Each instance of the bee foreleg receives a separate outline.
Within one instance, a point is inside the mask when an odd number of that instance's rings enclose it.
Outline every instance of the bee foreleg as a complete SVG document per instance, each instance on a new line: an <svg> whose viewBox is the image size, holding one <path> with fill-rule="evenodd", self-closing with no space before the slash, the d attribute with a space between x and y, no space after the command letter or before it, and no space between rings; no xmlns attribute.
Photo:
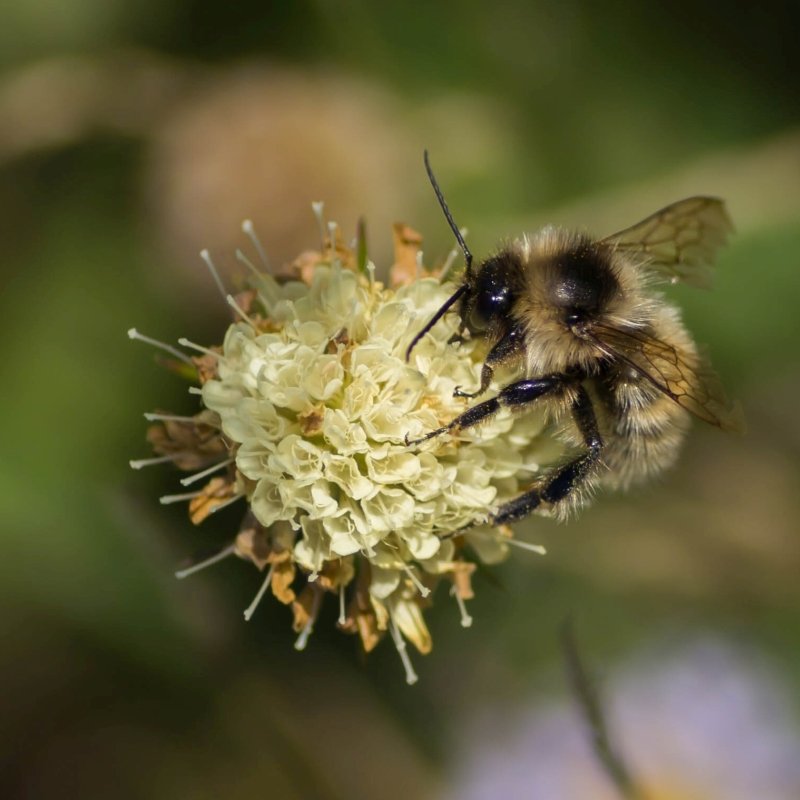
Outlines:
<svg viewBox="0 0 800 800"><path fill-rule="evenodd" d="M562 393L570 383L564 375L555 374L533 379L527 379L513 383L503 388L496 397L475 405L452 420L449 424L428 433L419 439L411 440L406 436L406 444L411 445L420 443L443 433L463 430L484 421L493 415L502 407L519 408L530 404L543 397Z"/></svg>
<svg viewBox="0 0 800 800"><path fill-rule="evenodd" d="M587 450L584 454L556 469L544 482L501 506L490 518L490 523L494 525L505 524L519 520L529 515L543 502L553 505L564 499L586 479L594 465L598 462L603 445L591 400L586 390L578 386L571 411L584 440Z"/></svg>
<svg viewBox="0 0 800 800"><path fill-rule="evenodd" d="M502 363L510 360L519 355L524 349L525 339L524 330L520 325L515 325L491 348L482 367L480 387L476 392L470 393L463 391L460 387L456 387L453 394L457 397L475 398L484 393L491 383L495 367Z"/></svg>

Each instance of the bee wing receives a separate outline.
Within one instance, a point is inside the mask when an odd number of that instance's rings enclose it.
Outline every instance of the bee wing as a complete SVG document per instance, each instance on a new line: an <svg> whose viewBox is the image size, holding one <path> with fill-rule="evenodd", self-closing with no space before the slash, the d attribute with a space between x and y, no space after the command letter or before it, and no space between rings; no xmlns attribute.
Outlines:
<svg viewBox="0 0 800 800"><path fill-rule="evenodd" d="M604 238L602 242L637 257L641 258L645 266L659 277L673 282L682 281L696 286L709 287L712 276L711 265L719 248L723 245L734 228L722 200L713 197L695 196L671 204L649 216L635 225Z"/></svg>
<svg viewBox="0 0 800 800"><path fill-rule="evenodd" d="M625 363L683 408L701 420L725 430L742 431L744 426L741 409L727 400L719 378L707 362L696 353L679 349L640 330L622 330L608 326L595 326L593 335L595 342L604 353Z"/></svg>

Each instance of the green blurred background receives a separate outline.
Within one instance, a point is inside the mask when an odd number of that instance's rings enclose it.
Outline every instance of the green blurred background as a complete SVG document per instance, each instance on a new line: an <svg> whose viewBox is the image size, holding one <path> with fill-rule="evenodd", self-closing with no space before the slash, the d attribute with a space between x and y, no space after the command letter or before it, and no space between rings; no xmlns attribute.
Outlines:
<svg viewBox="0 0 800 800"><path fill-rule="evenodd" d="M587 658L604 673L652 640L721 636L771 659L795 700L800 683L800 418L796 412L800 380L800 51L795 44L800 14L791 3L732 9L728 3L482 3L254 2L74 0L64 5L11 0L0 33L0 261L3 341L0 609L0 751L3 797L304 798L438 797L452 786L479 715L566 694L557 629L572 614ZM156 497L175 491L177 476L164 467L132 473L127 459L146 456L144 410L193 411L184 384L155 365L152 352L125 337L131 325L164 340L216 341L227 316L196 253L207 245L225 271L240 240L239 220L252 216L276 264L317 242L308 203L319 198L347 231L366 214L372 257L385 263L391 250L390 222L401 219L424 233L428 254L446 253L451 240L421 166L424 146L475 253L484 253L502 239L553 221L608 234L683 196L701 192L726 197L739 232L721 257L713 291L670 290L748 417L749 433L734 438L696 424L678 467L654 485L600 502L567 527L535 518L522 530L549 548L546 559L521 552L476 582L472 629L461 629L455 605L442 595L429 615L435 651L414 658L421 682L409 688L390 643L363 659L354 640L334 631L335 609L327 608L305 653L295 653L287 609L266 602L248 626L240 615L258 586L258 575L242 563L227 563L179 584L171 574L186 555L214 547L237 521L238 509L195 530L181 508L159 506Z"/></svg>

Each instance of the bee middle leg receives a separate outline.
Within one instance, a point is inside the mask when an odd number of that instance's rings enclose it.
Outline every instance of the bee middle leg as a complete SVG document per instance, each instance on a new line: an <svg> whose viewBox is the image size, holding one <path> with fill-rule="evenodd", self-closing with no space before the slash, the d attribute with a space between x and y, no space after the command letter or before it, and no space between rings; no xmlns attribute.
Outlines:
<svg viewBox="0 0 800 800"><path fill-rule="evenodd" d="M555 469L544 483L503 504L489 519L490 524L497 525L510 523L526 517L544 502L553 505L564 499L582 483L599 460L603 445L591 400L586 390L582 387L578 387L571 411L584 440L587 450L583 455Z"/></svg>
<svg viewBox="0 0 800 800"><path fill-rule="evenodd" d="M432 431L417 439L410 440L406 434L405 445L418 444L446 432L452 432L469 428L491 417L502 407L521 408L547 396L561 395L572 383L566 376L559 374L552 374L541 378L525 379L511 384L503 388L496 397L477 404L456 417L447 425Z"/></svg>

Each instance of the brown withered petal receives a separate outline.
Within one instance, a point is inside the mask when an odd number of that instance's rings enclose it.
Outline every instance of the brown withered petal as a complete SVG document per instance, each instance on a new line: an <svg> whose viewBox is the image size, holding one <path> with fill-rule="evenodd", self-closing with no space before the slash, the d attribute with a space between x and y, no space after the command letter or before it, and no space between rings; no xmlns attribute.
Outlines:
<svg viewBox="0 0 800 800"><path fill-rule="evenodd" d="M422 246L422 235L404 223L394 223L393 229L394 263L390 270L390 283L394 286L406 285L412 283L417 276L418 270L417 258Z"/></svg>
<svg viewBox="0 0 800 800"><path fill-rule="evenodd" d="M293 631L300 633L310 620L315 596L315 592L310 585L306 585L292 603L293 621Z"/></svg>
<svg viewBox="0 0 800 800"><path fill-rule="evenodd" d="M367 653L371 652L381 640L384 632L378 630L377 618L374 612L359 612L355 618L356 630L360 638L363 649Z"/></svg>
<svg viewBox="0 0 800 800"><path fill-rule="evenodd" d="M317 579L317 584L324 589L332 592L337 590L341 586L347 586L355 575L355 570L352 557L345 557L338 560L329 562L325 564Z"/></svg>
<svg viewBox="0 0 800 800"><path fill-rule="evenodd" d="M257 523L256 524L240 530L236 537L234 545L236 555L243 559L250 561L263 571L269 563L269 557L272 551L269 537L264 527Z"/></svg>
<svg viewBox="0 0 800 800"><path fill-rule="evenodd" d="M234 298L238 306L246 313L251 316L255 314L256 320L260 315L258 313L258 309L254 308L254 302L257 297L257 292L253 289L248 289L235 294Z"/></svg>
<svg viewBox="0 0 800 800"><path fill-rule="evenodd" d="M424 620L420 606L414 599L395 602L391 610L391 617L405 637L414 644L418 651L423 654L428 654L432 648L432 638Z"/></svg>
<svg viewBox="0 0 800 800"><path fill-rule="evenodd" d="M355 576L350 600L348 604L345 622L339 625L340 629L348 633L359 635L364 652L368 653L375 648L382 638L386 629L386 625L381 629L379 628L378 617L369 592L370 578L370 570L368 564L360 569Z"/></svg>
<svg viewBox="0 0 800 800"><path fill-rule="evenodd" d="M199 496L192 498L189 502L189 515L193 524L198 525L219 507L227 503L234 496L235 490L234 484L229 479L217 477L204 486Z"/></svg>
<svg viewBox="0 0 800 800"><path fill-rule="evenodd" d="M355 270L357 266L357 255L355 251L348 246L344 241L341 230L337 225L334 229L335 233L332 243L330 235L326 236L324 244L324 254L325 260L329 263L334 262L338 262L347 269Z"/></svg>
<svg viewBox="0 0 800 800"><path fill-rule="evenodd" d="M371 652L381 640L385 632L379 630L377 616L368 598L360 597L356 590L348 604L345 622L339 624L339 629L347 633L358 635L365 653ZM366 607L362 604L366 598Z"/></svg>
<svg viewBox="0 0 800 800"><path fill-rule="evenodd" d="M279 561L274 563L273 576L271 582L271 587L273 595L282 603L286 605L292 604L296 598L295 592L291 589L291 585L295 579L296 571L295 565L290 556L290 552L284 551L282 555L286 556Z"/></svg>
<svg viewBox="0 0 800 800"><path fill-rule="evenodd" d="M194 471L220 460L227 455L228 450L218 428L219 417L213 412L205 410L194 416L195 423L172 420L160 421L147 427L146 438L157 455L169 455L178 468L187 471Z"/></svg>
<svg viewBox="0 0 800 800"><path fill-rule="evenodd" d="M326 349L326 353L331 354L337 354L340 345L344 345L346 348L350 341L346 327L343 327L336 335L329 340Z"/></svg>
<svg viewBox="0 0 800 800"><path fill-rule="evenodd" d="M283 265L278 272L274 276L275 280L281 283L291 280L299 280L310 285L316 267L323 261L323 257L320 252L313 250L306 250L301 253L291 264Z"/></svg>
<svg viewBox="0 0 800 800"><path fill-rule="evenodd" d="M498 536L502 538L509 539L513 539L514 537L513 529L507 524L503 524L496 527L496 531Z"/></svg>
<svg viewBox="0 0 800 800"><path fill-rule="evenodd" d="M313 436L321 432L323 425L325 408L323 404L318 404L297 415L301 433L306 436Z"/></svg>
<svg viewBox="0 0 800 800"><path fill-rule="evenodd" d="M217 366L219 360L210 354L203 354L203 355L191 357L196 367L200 384L203 385L208 381L218 378ZM214 347L208 349L218 352L222 348Z"/></svg>
<svg viewBox="0 0 800 800"><path fill-rule="evenodd" d="M455 562L452 574L453 583L457 594L463 600L469 600L474 598L474 592L471 585L471 575L476 571L476 566L473 562Z"/></svg>

